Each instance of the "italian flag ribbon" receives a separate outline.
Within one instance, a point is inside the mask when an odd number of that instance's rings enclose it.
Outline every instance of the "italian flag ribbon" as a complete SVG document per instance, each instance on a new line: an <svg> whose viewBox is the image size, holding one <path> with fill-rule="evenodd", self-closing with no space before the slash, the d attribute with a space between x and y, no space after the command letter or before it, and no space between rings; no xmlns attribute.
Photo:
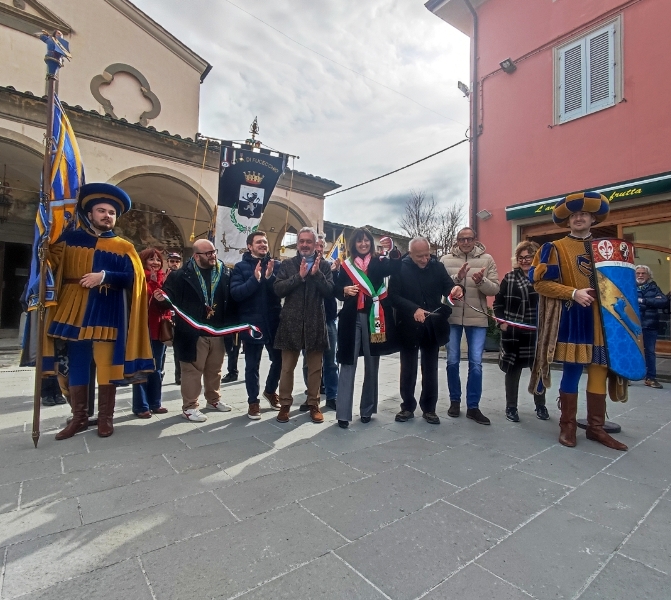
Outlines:
<svg viewBox="0 0 671 600"><path fill-rule="evenodd" d="M178 307L170 301L168 297L164 295L166 302L170 305L171 309L192 327L197 330L202 331L213 336L220 336L232 334L248 330L253 339L259 339L263 337L261 330L257 327L247 323L220 328L216 328L198 321L189 316Z"/></svg>
<svg viewBox="0 0 671 600"><path fill-rule="evenodd" d="M376 290L364 271L357 267L350 257L343 262L342 267L354 283L359 286L360 292L360 307L362 307L363 294L369 296L372 300L373 304L369 316L369 321L370 339L371 343L381 343L386 341L386 328L384 311L381 305L381 301L387 297L387 288L384 281L380 287Z"/></svg>
<svg viewBox="0 0 671 600"><path fill-rule="evenodd" d="M454 299L451 295L447 297L449 303L454 306L454 302L455 300L463 302L467 306L473 310L486 316L494 321L499 324L506 324L512 327L524 330L531 331L536 331L537 327L535 326L499 318L473 306L462 299Z"/></svg>

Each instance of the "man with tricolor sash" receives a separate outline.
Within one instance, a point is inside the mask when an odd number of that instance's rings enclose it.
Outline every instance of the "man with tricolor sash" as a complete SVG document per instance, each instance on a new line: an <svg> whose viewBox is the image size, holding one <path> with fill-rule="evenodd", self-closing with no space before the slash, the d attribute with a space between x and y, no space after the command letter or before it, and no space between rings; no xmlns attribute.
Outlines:
<svg viewBox="0 0 671 600"><path fill-rule="evenodd" d="M180 269L169 274L163 289L176 313L176 323L173 345L180 360L181 372L181 390L183 401L183 418L197 423L208 419L199 409L198 401L203 385L207 409L225 412L231 411L231 407L221 401L220 384L222 366L225 354L224 338L221 332L228 322L230 270L217 258L217 252L210 240L200 239L193 244L193 257Z"/></svg>

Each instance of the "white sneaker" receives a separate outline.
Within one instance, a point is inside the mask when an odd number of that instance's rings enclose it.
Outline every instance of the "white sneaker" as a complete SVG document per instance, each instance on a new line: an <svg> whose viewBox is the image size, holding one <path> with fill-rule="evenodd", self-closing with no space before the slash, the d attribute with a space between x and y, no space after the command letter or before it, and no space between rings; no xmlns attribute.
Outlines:
<svg viewBox="0 0 671 600"><path fill-rule="evenodd" d="M204 422L207 420L207 416L205 415L197 409L190 409L183 411L182 416L186 419L193 422Z"/></svg>
<svg viewBox="0 0 671 600"><path fill-rule="evenodd" d="M232 410L232 407L221 401L212 403L208 401L206 405L206 408L223 412L228 412Z"/></svg>

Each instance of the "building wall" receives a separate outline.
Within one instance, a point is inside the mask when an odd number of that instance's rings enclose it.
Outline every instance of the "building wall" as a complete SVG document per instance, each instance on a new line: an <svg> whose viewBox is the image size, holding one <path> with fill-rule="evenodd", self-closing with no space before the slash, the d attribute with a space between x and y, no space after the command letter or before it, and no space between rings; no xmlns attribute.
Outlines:
<svg viewBox="0 0 671 600"><path fill-rule="evenodd" d="M671 170L671 154L667 151L671 132L671 113L668 109L671 92L671 41L667 31L671 16L671 3L648 0L546 0L530 2L523 0L489 0L480 9L480 76L483 76L480 149L480 186L479 209L487 209L494 215L490 220L476 223L480 237L498 262L507 267L515 237L514 222L505 222L504 207L573 191L646 176ZM599 17L622 5L623 100L612 107L560 125L554 125L554 47L561 44L583 24L600 22ZM498 63L506 58L520 59L512 75L497 71Z"/></svg>
<svg viewBox="0 0 671 600"><path fill-rule="evenodd" d="M167 130L171 133L193 138L198 130L200 81L200 72L104 0L41 0L45 5L73 28L73 33L65 39L69 40L72 59L60 72L59 96L65 103L104 113L103 107L93 96L90 89L91 80L113 63L126 63L141 72L148 81L152 92L159 96L161 111L157 118L148 123L160 131ZM3 26L0 37L0 54L11 59L4 61L0 71L0 85L11 86L20 91L30 91L39 97L45 93L45 44L39 39ZM142 96L136 79L124 73L117 75L107 91L103 85L100 92L112 100L117 117L136 122L141 112L151 107L151 103Z"/></svg>

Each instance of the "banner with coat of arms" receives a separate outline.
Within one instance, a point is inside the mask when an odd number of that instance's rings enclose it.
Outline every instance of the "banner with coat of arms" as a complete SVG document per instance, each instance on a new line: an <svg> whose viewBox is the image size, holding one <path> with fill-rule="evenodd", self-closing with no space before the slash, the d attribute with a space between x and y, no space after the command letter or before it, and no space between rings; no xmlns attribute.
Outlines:
<svg viewBox="0 0 671 600"><path fill-rule="evenodd" d="M221 149L219 175L218 202L214 243L219 252L219 257L226 265L233 265L241 260L241 255L247 250L246 241L248 234L258 229L259 223L276 185L286 166L287 156L246 145L235 147L224 142Z"/></svg>

